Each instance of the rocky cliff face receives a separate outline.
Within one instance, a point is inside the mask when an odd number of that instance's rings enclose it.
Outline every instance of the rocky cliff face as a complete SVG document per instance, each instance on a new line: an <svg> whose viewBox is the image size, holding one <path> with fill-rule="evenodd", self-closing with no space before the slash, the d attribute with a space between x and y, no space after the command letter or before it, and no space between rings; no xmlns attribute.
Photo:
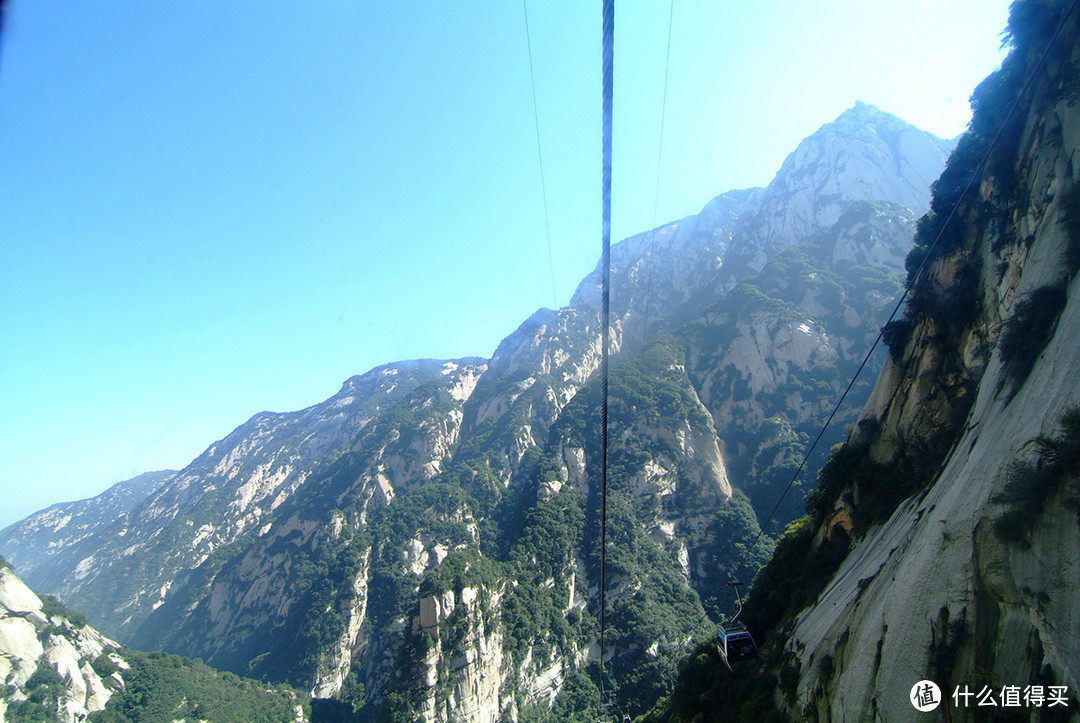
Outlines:
<svg viewBox="0 0 1080 723"><path fill-rule="evenodd" d="M123 641L180 652L236 672L299 684L316 697L334 697L356 710L408 719L477 721L559 717L593 699L598 626L599 336L598 276L585 278L568 308L537 311L486 360L402 362L350 379L335 397L298 413L256 415L120 518L30 570L31 583L61 595ZM637 712L666 690L693 623L726 606L723 585L739 548L759 532L752 504L765 502L824 415L847 370L860 362L893 296L916 218L929 203L926 183L940 172L949 145L868 106L858 105L802 144L768 188L728 193L712 201L702 213L618 244L613 249L613 328L617 360L611 376L607 662L619 683L621 705ZM768 536L750 568L768 553Z"/></svg>
<svg viewBox="0 0 1080 723"><path fill-rule="evenodd" d="M0 562L0 685L4 686L0 706L0 720L31 720L36 711L69 723L84 719L91 712L103 709L116 688L123 685L119 665L126 667L119 655L119 645L103 636L84 622L73 621L53 606L47 605L21 581L9 567ZM106 666L117 670L110 675L105 672Z"/></svg>
<svg viewBox="0 0 1080 723"><path fill-rule="evenodd" d="M759 244L752 257L758 267L773 253L836 223L853 200L888 200L920 213L929 206L928 188L941 172L942 158L948 154L953 144L930 136L895 118L881 119L876 109L861 102L807 139L787 158L775 181L765 192L751 222Z"/></svg>
<svg viewBox="0 0 1080 723"><path fill-rule="evenodd" d="M850 444L876 469L902 468L911 472L916 492L879 524L865 525L857 542L819 597L790 626L786 660L800 671L798 682L782 700L792 717L812 719L919 719L907 697L916 681L929 678L941 685L948 720L977 720L975 704L957 706L950 696L958 686L976 693L989 684L998 698L1004 686L1067 686L1067 718L1076 719L1080 677L1080 612L1075 591L1080 588L1077 419L1067 413L1080 405L1079 303L1076 275L1080 259L1080 107L1076 103L1080 63L1080 17L1063 18L1064 2L1014 7L1013 30L1017 46L1004 68L977 91L971 143L1018 98L1017 106L971 196L959 200L957 218L917 282L888 360ZM870 479L855 475L830 520L859 519L881 492ZM954 203L946 175L937 190L943 205ZM1041 62L1052 32L1061 23L1059 38ZM1024 706L1023 718L1050 712ZM1031 88L1021 96L1021 80L1031 77Z"/></svg>

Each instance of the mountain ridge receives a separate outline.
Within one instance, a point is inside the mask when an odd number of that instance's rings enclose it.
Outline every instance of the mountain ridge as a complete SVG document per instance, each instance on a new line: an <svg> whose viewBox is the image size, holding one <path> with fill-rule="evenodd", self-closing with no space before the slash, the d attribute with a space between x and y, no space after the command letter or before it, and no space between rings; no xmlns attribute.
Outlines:
<svg viewBox="0 0 1080 723"><path fill-rule="evenodd" d="M106 525L27 574L34 584L72 602L119 639L183 653L242 674L289 681L367 712L395 711L405 718L496 721L501 715L558 715L574 697L594 695L598 559L592 540L597 525L599 315L596 272L582 280L569 307L538 310L500 343L491 359L421 360L384 365L346 381L336 396L295 413L260 413L208 449L123 519ZM875 183L822 183L811 165L848 158L834 128L819 139L830 148L807 152L785 166L803 170L799 203L782 203L783 169L769 188L729 192L709 201L702 213L613 246L612 491L612 572L613 668L624 682L625 705L637 711L666 689L687 626L726 606L722 581L735 564L730 547L757 537L760 509L825 411L819 398L843 385L845 370L860 360L898 287L904 253L930 192L904 196L920 209L868 195L893 184L907 195L900 144L890 147L876 130L852 141L852 167L876 159ZM856 106L840 126L860 116L902 133L922 133L873 108ZM928 160L942 141L923 134L921 162ZM753 565L762 563L776 530L770 529Z"/></svg>
<svg viewBox="0 0 1080 723"><path fill-rule="evenodd" d="M114 484L98 495L82 500L51 505L0 531L0 546L7 550L10 564L26 569L37 567L64 548L74 545L98 528L108 525L129 512L146 497L153 493L177 473L174 469L148 472Z"/></svg>

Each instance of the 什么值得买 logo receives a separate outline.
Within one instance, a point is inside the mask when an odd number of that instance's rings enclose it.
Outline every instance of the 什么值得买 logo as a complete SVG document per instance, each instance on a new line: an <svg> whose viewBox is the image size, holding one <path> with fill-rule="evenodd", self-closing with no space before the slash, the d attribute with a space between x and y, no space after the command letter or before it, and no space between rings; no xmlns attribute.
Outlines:
<svg viewBox="0 0 1080 723"><path fill-rule="evenodd" d="M934 681L925 680L921 680L912 687L909 698L914 708L921 712L929 712L935 710L940 704L942 699L940 689Z"/></svg>

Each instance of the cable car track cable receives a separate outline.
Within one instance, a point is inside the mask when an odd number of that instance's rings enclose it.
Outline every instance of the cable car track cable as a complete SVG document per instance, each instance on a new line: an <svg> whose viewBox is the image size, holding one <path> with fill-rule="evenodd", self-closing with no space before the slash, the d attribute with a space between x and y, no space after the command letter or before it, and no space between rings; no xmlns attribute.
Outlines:
<svg viewBox="0 0 1080 723"><path fill-rule="evenodd" d="M602 5L602 260L602 313L601 318L602 334L601 363L602 385L601 420L601 561L600 584L600 680L601 706L604 701L604 683L606 643L606 573L607 529L608 435L608 394L610 331L610 252L611 218L612 146L614 25L614 0L603 0Z"/></svg>
<svg viewBox="0 0 1080 723"><path fill-rule="evenodd" d="M545 173L539 124L534 65L531 43L531 36L528 18L527 0L522 0L529 64L535 132L540 174L549 265L551 278L553 309L558 309L550 225Z"/></svg>
<svg viewBox="0 0 1080 723"><path fill-rule="evenodd" d="M649 243L650 248L655 238L657 226L658 207L665 122L666 116L666 103L669 80L670 56L673 20L674 0L669 0L669 11L665 57L665 66L658 145L655 180L653 212ZM647 278L644 311L644 320L642 336L642 348L648 343L649 311L653 271L653 267L650 263Z"/></svg>

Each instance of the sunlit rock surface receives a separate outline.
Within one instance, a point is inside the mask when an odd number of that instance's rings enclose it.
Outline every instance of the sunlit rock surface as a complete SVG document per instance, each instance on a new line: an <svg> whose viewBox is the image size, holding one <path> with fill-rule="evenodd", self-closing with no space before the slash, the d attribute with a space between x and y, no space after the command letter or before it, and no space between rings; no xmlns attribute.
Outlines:
<svg viewBox="0 0 1080 723"><path fill-rule="evenodd" d="M27 700L26 686L39 670L51 670L63 684L54 714L57 720L68 722L83 720L91 712L103 709L112 692L91 664L104 654L116 656L119 646L84 624L74 623L64 617L46 613L40 598L23 583L10 568L0 565L0 686L6 691L0 702L0 721L10 705Z"/></svg>

